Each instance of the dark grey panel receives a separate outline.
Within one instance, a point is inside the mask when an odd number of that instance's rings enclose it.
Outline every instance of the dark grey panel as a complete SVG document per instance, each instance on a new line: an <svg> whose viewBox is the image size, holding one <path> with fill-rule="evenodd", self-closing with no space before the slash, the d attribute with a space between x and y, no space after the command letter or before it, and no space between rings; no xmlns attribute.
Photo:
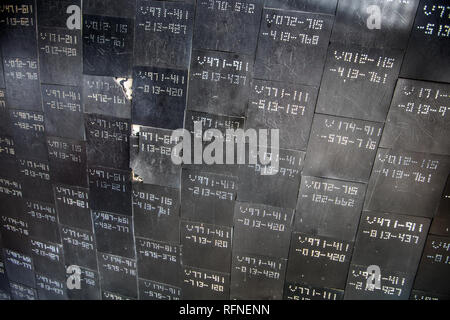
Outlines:
<svg viewBox="0 0 450 320"><path fill-rule="evenodd" d="M180 225L182 252L183 265L195 265L195 267L222 272L227 272L230 270L231 260L232 236L232 228L228 227L187 221L181 221Z"/></svg>
<svg viewBox="0 0 450 320"><path fill-rule="evenodd" d="M178 245L172 245L168 243L150 240L136 237L136 251L137 257L138 277L162 283L176 286L180 284L181 264L181 247Z"/></svg>
<svg viewBox="0 0 450 320"><path fill-rule="evenodd" d="M181 166L173 164L171 157L171 149L178 143L177 139L172 139L172 130L161 129L148 127L140 127L139 136L139 151L134 161L133 173L136 177L134 178L147 184L152 184L176 188L180 187Z"/></svg>
<svg viewBox="0 0 450 320"><path fill-rule="evenodd" d="M261 157L265 161L276 155L273 152L269 151L262 156L258 156L258 162L251 164L240 165L239 170L239 182L237 200L288 208L295 208L300 183L301 173L304 162L305 152L290 150L280 149L278 156L278 169L272 160L268 165L261 165ZM250 152L248 157L252 157L256 162L256 155Z"/></svg>
<svg viewBox="0 0 450 320"><path fill-rule="evenodd" d="M366 188L364 184L312 177L307 176L303 176L301 182L295 217L295 230L306 234L330 237L343 240L353 241L355 237L364 201L364 197Z"/></svg>
<svg viewBox="0 0 450 320"><path fill-rule="evenodd" d="M137 0L136 16L136 31L134 59L134 64L140 66L152 66L169 67L188 68L190 59L192 43L194 12L194 7L188 3L144 0Z"/></svg>
<svg viewBox="0 0 450 320"><path fill-rule="evenodd" d="M317 12L331 14L335 14L337 4L338 0L265 0L265 8L274 8L294 10L304 11L311 12Z"/></svg>
<svg viewBox="0 0 450 320"><path fill-rule="evenodd" d="M201 49L206 49L241 53L253 55L256 49L259 28L264 0L235 0L220 2L202 0L197 1L193 44L194 48Z"/></svg>
<svg viewBox="0 0 450 320"><path fill-rule="evenodd" d="M238 251L279 258L287 258L289 249L290 237L292 229L292 225L294 210L272 207L264 205L239 202L235 204L234 221L233 249Z"/></svg>
<svg viewBox="0 0 450 320"><path fill-rule="evenodd" d="M98 252L98 257L100 280L102 290L116 292L121 295L133 298L137 298L137 281L136 260L133 260L118 256L109 255L104 253Z"/></svg>
<svg viewBox="0 0 450 320"><path fill-rule="evenodd" d="M181 294L181 288L143 279L139 279L139 300L180 300Z"/></svg>
<svg viewBox="0 0 450 320"><path fill-rule="evenodd" d="M14 288L13 282L17 282L31 287L35 287L35 276L32 258L19 252L14 251L7 249L3 249L4 262L5 266L6 272L10 281L10 286L13 292Z"/></svg>
<svg viewBox="0 0 450 320"><path fill-rule="evenodd" d="M348 275L344 298L346 300L406 300L409 298L414 278L414 273L410 274L404 272L385 269L381 268L381 275L377 278L381 280L380 288L376 289L377 288L372 289L368 284L372 283L373 279L369 278L367 270L368 265L363 266L359 265L351 264Z"/></svg>
<svg viewBox="0 0 450 320"><path fill-rule="evenodd" d="M15 149L17 157L31 157L47 161L48 157L47 145L45 135L44 117L43 113L39 112L13 110L9 110L9 114L11 129L11 134L15 143Z"/></svg>
<svg viewBox="0 0 450 320"><path fill-rule="evenodd" d="M280 141L280 148L299 150L306 150L308 140L317 97L318 89L314 87L310 87L272 81L266 81L253 79L251 87L246 118L246 128L261 129L279 129Z"/></svg>
<svg viewBox="0 0 450 320"><path fill-rule="evenodd" d="M286 283L284 291L284 300L343 300L344 295L344 291L330 288L321 288L300 284Z"/></svg>
<svg viewBox="0 0 450 320"><path fill-rule="evenodd" d="M408 1L398 0L340 0L337 7L336 18L331 41L342 41L369 47L387 47L405 49L408 42L408 37L411 30L419 0L412 0Z"/></svg>
<svg viewBox="0 0 450 320"><path fill-rule="evenodd" d="M93 232L62 225L60 225L60 229L64 253L64 260L67 265L75 265L88 268L93 270L97 270L96 244Z"/></svg>
<svg viewBox="0 0 450 320"><path fill-rule="evenodd" d="M135 235L140 237L173 243L179 243L180 196L178 189L140 183L133 183L133 207L134 229Z"/></svg>
<svg viewBox="0 0 450 320"><path fill-rule="evenodd" d="M230 274L207 270L184 266L183 270L182 297L183 300L229 300L230 280Z"/></svg>
<svg viewBox="0 0 450 320"><path fill-rule="evenodd" d="M230 299L235 300L281 300L283 292L283 287L287 261L286 259L274 258L239 252L233 252L231 271Z"/></svg>
<svg viewBox="0 0 450 320"><path fill-rule="evenodd" d="M126 88L127 82L131 79L85 75L83 77L83 97L84 111L87 113L94 113L109 116L129 119L131 116L131 98L127 94Z"/></svg>
<svg viewBox="0 0 450 320"><path fill-rule="evenodd" d="M133 52L134 20L130 19L83 14L83 73L87 74L96 75L122 77L131 76L131 68Z"/></svg>
<svg viewBox="0 0 450 320"><path fill-rule="evenodd" d="M316 110L317 112L360 119L383 122L386 117L402 61L403 54L401 50L369 48L360 47L353 45L344 45L333 42L329 47Z"/></svg>
<svg viewBox="0 0 450 320"><path fill-rule="evenodd" d="M65 225L71 226L87 230L92 230L92 223L89 205L88 189L84 188L59 184L53 184L56 208L58 215L59 223Z"/></svg>
<svg viewBox="0 0 450 320"><path fill-rule="evenodd" d="M247 55L223 52L200 50L193 50L191 59L188 101L188 109L210 113L234 116L243 116L245 113L245 108L249 89L249 85L253 72L253 61L252 57Z"/></svg>
<svg viewBox="0 0 450 320"><path fill-rule="evenodd" d="M52 187L52 181L51 181L49 164L47 161L43 161L28 159L18 158L18 164L20 177L23 183L23 196L29 199L33 199L44 202L51 203L54 201L54 197Z"/></svg>
<svg viewBox="0 0 450 320"><path fill-rule="evenodd" d="M410 215L432 217L438 205L439 199L443 191L448 173L450 169L450 158L447 156L379 148L368 186L364 209L383 212L393 212L406 214Z"/></svg>
<svg viewBox="0 0 450 320"><path fill-rule="evenodd" d="M82 47L81 30L70 30L66 28L44 27L39 25L38 32L38 44L40 80L44 83L49 83L71 85L81 85L82 75Z"/></svg>
<svg viewBox="0 0 450 320"><path fill-rule="evenodd" d="M195 163L194 149L195 145L195 138L203 137L202 143L202 151L211 142L205 141L205 137L210 137L204 134L205 131L209 129L214 129L219 130L222 134L224 139L223 148L223 164L187 164L183 163L183 168L192 169L205 170L208 172L236 176L238 173L238 166L234 165L237 163L237 153L235 152L234 164L226 164L226 159L227 141L228 143L237 136L233 133L231 133L231 130L244 129L244 117L236 117L223 115L211 114L202 112L186 110L185 115L184 128L191 133L191 163ZM194 127L194 122L201 122L202 131L195 132ZM234 150L237 150L237 143L234 143ZM229 134L226 130L230 130Z"/></svg>
<svg viewBox="0 0 450 320"><path fill-rule="evenodd" d="M399 78L394 94L381 141L379 146L387 148L402 148L408 150L420 152L427 152L450 155L450 139L447 138L450 134L450 85L426 82Z"/></svg>
<svg viewBox="0 0 450 320"><path fill-rule="evenodd" d="M430 219L424 218L384 213L364 212L362 215L352 259L352 264L365 265L378 265L381 269L398 270L414 274L418 265L430 223Z"/></svg>
<svg viewBox="0 0 450 320"><path fill-rule="evenodd" d="M269 80L276 80L309 85L318 85L321 78L333 22L333 16L327 15L294 11L270 9L264 9L259 34L254 73L255 78Z"/></svg>
<svg viewBox="0 0 450 320"><path fill-rule="evenodd" d="M61 281L52 277L36 273L36 289L38 294L39 300L68 300L67 292L66 283L65 281Z"/></svg>
<svg viewBox="0 0 450 320"><path fill-rule="evenodd" d="M339 179L363 182L368 181L372 165L373 165L377 147L382 133L382 124L380 123L316 114L314 118L304 168L304 174L306 175Z"/></svg>
<svg viewBox="0 0 450 320"><path fill-rule="evenodd" d="M15 300L37 300L38 296L36 290L33 288L28 287L18 283L12 282L10 282L11 292L11 297Z"/></svg>
<svg viewBox="0 0 450 320"><path fill-rule="evenodd" d="M9 108L37 111L42 111L41 99L39 83L39 77L38 62L36 58L31 58L7 57L3 56L3 65L5 74L6 94L6 100Z"/></svg>
<svg viewBox="0 0 450 320"><path fill-rule="evenodd" d="M343 241L333 238L318 236L312 236L295 232L292 235L286 278L286 282L291 283L301 283L317 287L344 289L353 248L353 242Z"/></svg>
<svg viewBox="0 0 450 320"><path fill-rule="evenodd" d="M36 46L36 7L35 0L10 0L3 5L4 7L0 13L0 27L2 31L0 35L0 40L3 57L10 56L26 58L37 57Z"/></svg>
<svg viewBox="0 0 450 320"><path fill-rule="evenodd" d="M412 29L401 72L402 77L435 81L450 82L450 61L448 58L450 55L450 34L448 10L448 2L444 0L421 0L417 11L417 15Z"/></svg>
<svg viewBox="0 0 450 320"><path fill-rule="evenodd" d="M450 247L450 239L447 237L443 237L430 235L427 240L421 261L417 273L414 284L414 288L417 289L429 292L450 295L450 289L448 285L450 281L450 271L449 273L450 265L450 257L449 253Z"/></svg>
<svg viewBox="0 0 450 320"><path fill-rule="evenodd" d="M183 169L181 181L181 219L226 226L233 226L233 221L234 203L236 198L238 178L232 176L215 174L202 171Z"/></svg>
<svg viewBox="0 0 450 320"><path fill-rule="evenodd" d="M42 100L45 118L45 128L47 135L59 137L65 137L80 140L84 140L85 135L83 111L80 88L77 87L41 84L42 94Z"/></svg>
<svg viewBox="0 0 450 320"><path fill-rule="evenodd" d="M122 170L102 167L92 167L88 169L89 177L89 205L91 209L116 213L130 216L132 215L131 198L131 172Z"/></svg>
<svg viewBox="0 0 450 320"><path fill-rule="evenodd" d="M30 241L32 256L35 272L40 275L47 276L60 281L65 281L65 268L64 261L63 248L61 244L57 244L48 242L41 241L36 239L30 238Z"/></svg>
<svg viewBox="0 0 450 320"><path fill-rule="evenodd" d="M98 251L129 258L134 258L135 254L133 230L131 217L100 211L92 210L92 217L96 242Z"/></svg>
<svg viewBox="0 0 450 320"><path fill-rule="evenodd" d="M129 138L131 130L130 121L127 119L95 114L88 114L85 116L85 120L87 155L87 160L90 166L94 165L124 169L129 168Z"/></svg>
<svg viewBox="0 0 450 320"><path fill-rule="evenodd" d="M184 110L186 106L188 70L181 70L156 67L134 67L132 114L132 123L142 125L170 129L177 129L183 127Z"/></svg>
<svg viewBox="0 0 450 320"><path fill-rule="evenodd" d="M7 162L11 163L16 160L16 156L15 158L16 153L13 139L9 136L2 134L2 131L0 131L0 161L7 163Z"/></svg>
<svg viewBox="0 0 450 320"><path fill-rule="evenodd" d="M87 186L87 170L86 147L85 141L78 141L64 138L52 137L47 136L47 147L49 154L50 174L53 182L71 185L82 186Z"/></svg>
<svg viewBox="0 0 450 320"><path fill-rule="evenodd" d="M56 243L60 243L60 237L58 225L58 218L56 212L55 205L51 203L45 203L37 201L31 200L24 200L24 214L26 215L29 227L30 236L39 239L50 242Z"/></svg>

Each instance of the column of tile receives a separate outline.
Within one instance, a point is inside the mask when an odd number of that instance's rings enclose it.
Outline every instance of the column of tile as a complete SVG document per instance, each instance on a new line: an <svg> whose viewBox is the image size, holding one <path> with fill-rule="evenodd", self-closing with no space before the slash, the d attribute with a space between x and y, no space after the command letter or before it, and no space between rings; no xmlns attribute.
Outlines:
<svg viewBox="0 0 450 320"><path fill-rule="evenodd" d="M96 287L100 287L101 293L95 299L138 299L137 276L137 265L134 240L132 209L132 175L130 167L131 103L130 89L132 72L134 37L135 33L135 3L127 1L102 1L83 1L82 9L83 69L82 90L88 171L89 199L89 208L92 228L89 233L79 233L75 230L67 230L68 234L72 234L81 239L86 239L81 243L95 249L85 257L94 269ZM90 243L92 230L95 241Z"/></svg>
<svg viewBox="0 0 450 320"><path fill-rule="evenodd" d="M409 102L417 103L418 96L412 93L420 88L409 90L411 83L405 84L405 80L391 81L388 74L385 83L394 89L390 84L396 84L386 121L382 137L376 156L367 188L363 213L360 222L356 239L356 243L348 276L345 297L349 299L408 299L410 294L430 223L437 201L443 188L448 168L448 162L445 157L426 153L432 150L425 150L411 133L421 131L426 124L421 121L409 121L410 116L401 109ZM393 3L392 13L401 11L407 18L401 22L389 16L384 5L381 9L381 30L383 30L383 20L395 28L396 32L384 33L380 31L379 36L384 36L384 40L377 40L379 49L387 46L400 49L403 55L407 45L408 35L411 30L418 2ZM389 59L379 65L397 73L398 60L393 53L385 56L391 56L392 68L389 68ZM370 11L373 18L372 22L376 25L377 8L372 7ZM392 96L392 91L386 91L386 95ZM380 106L384 108L385 104L380 102Z"/></svg>
<svg viewBox="0 0 450 320"><path fill-rule="evenodd" d="M30 226L26 212L26 204L27 200L52 203L51 183L49 179L49 170L42 107L40 103L40 91L36 28L36 8L35 1L13 1L2 3L2 15L1 19L2 29L1 41L2 45L2 62L4 75L2 82L2 106L1 159L2 207L1 228L3 247L2 252L5 270L9 280L9 286L5 283L2 289L9 294L12 299L37 299L35 267L33 261L30 234ZM34 192L36 187L40 188L40 192Z"/></svg>
<svg viewBox="0 0 450 320"><path fill-rule="evenodd" d="M134 177L133 186L133 204L139 284L139 298L151 300L178 300L182 297L180 229L180 194L181 166L173 164L171 157L171 149L180 141L172 139L173 130L183 128L184 115L187 99L188 74L191 52L195 9L193 1L160 1L138 0L136 5L135 44L133 79L132 121L133 125L131 159Z"/></svg>

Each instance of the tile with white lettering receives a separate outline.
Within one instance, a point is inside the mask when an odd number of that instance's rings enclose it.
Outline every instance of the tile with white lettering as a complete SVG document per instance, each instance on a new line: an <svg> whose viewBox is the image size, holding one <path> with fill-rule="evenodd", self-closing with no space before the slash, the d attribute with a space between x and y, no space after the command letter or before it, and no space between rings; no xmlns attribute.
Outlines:
<svg viewBox="0 0 450 320"><path fill-rule="evenodd" d="M229 226L233 226L233 217L234 205L236 198L238 179L237 177L228 176L215 174L202 171L198 171L183 169L181 181L181 217L186 220L209 223L218 225Z"/></svg>
<svg viewBox="0 0 450 320"><path fill-rule="evenodd" d="M32 257L21 253L4 248L3 251L5 268L10 282L11 289L13 289L13 282L17 282L25 285L31 287L35 287L35 276Z"/></svg>
<svg viewBox="0 0 450 320"><path fill-rule="evenodd" d="M60 28L39 26L38 31L38 44L40 80L44 83L50 83L66 85L81 85L82 75L82 47L81 30L70 30L67 28Z"/></svg>
<svg viewBox="0 0 450 320"><path fill-rule="evenodd" d="M376 153L377 148L381 135L383 126L382 123L373 122L316 114L314 117L310 138L306 155L305 164L303 173L310 176L323 177L361 182L367 182L369 177Z"/></svg>
<svg viewBox="0 0 450 320"><path fill-rule="evenodd" d="M177 129L183 127L184 112L186 105L188 74L187 70L172 69L157 67L135 67L133 70L134 75L133 88L132 113L132 123L147 126L170 129Z"/></svg>
<svg viewBox="0 0 450 320"><path fill-rule="evenodd" d="M83 72L86 74L106 76L125 77L131 76L131 69L133 53L134 21L133 19L83 14Z"/></svg>
<svg viewBox="0 0 450 320"><path fill-rule="evenodd" d="M133 183L133 208L134 228L135 236L140 237L173 243L179 243L180 198L179 190L172 188L140 183Z"/></svg>
<svg viewBox="0 0 450 320"><path fill-rule="evenodd" d="M132 224L132 218L129 216L125 216L102 211L92 210L92 216L95 236L98 251L122 256L123 257L134 258L135 256L133 231Z"/></svg>
<svg viewBox="0 0 450 320"><path fill-rule="evenodd" d="M22 217L18 218L9 216L5 213L0 217L0 232L2 237L2 241L4 248L8 248L26 254L31 254L30 248L29 235L29 226L26 217Z"/></svg>
<svg viewBox="0 0 450 320"><path fill-rule="evenodd" d="M60 225L60 230L64 253L64 258L66 265L75 265L85 267L92 270L97 270L96 242L95 241L94 234L90 231L83 230L67 226Z"/></svg>
<svg viewBox="0 0 450 320"><path fill-rule="evenodd" d="M178 286L180 282L181 264L181 255L180 251L181 249L180 245L174 245L167 243L136 237L136 249L138 273L139 278L143 278L154 281L171 285Z"/></svg>
<svg viewBox="0 0 450 320"><path fill-rule="evenodd" d="M365 184L306 176L302 176L295 216L295 230L307 234L320 236L331 237L342 240L353 241L356 235L360 216L362 210L366 188Z"/></svg>
<svg viewBox="0 0 450 320"><path fill-rule="evenodd" d="M388 148L403 148L407 150L450 155L450 142L448 138L450 134L450 85L405 79L399 79L393 97L380 144L381 147Z"/></svg>
<svg viewBox="0 0 450 320"><path fill-rule="evenodd" d="M432 217L439 203L439 199L444 189L448 173L450 169L450 157L446 156L390 149L379 148L377 154L368 186L366 195L364 209L369 210L383 212L393 212L417 216Z"/></svg>
<svg viewBox="0 0 450 320"><path fill-rule="evenodd" d="M230 280L230 274L195 268L188 266L183 266L182 300L229 300Z"/></svg>
<svg viewBox="0 0 450 320"><path fill-rule="evenodd" d="M401 50L358 47L354 45L345 45L338 43L332 43L329 47L317 104L316 112L334 115L374 121L384 122L387 114L402 61L403 54Z"/></svg>
<svg viewBox="0 0 450 320"><path fill-rule="evenodd" d="M123 169L127 169L129 166L129 138L131 131L131 125L129 119L93 114L87 114L85 117L87 156L87 160L90 166L95 165Z"/></svg>
<svg viewBox="0 0 450 320"><path fill-rule="evenodd" d="M360 222L354 251L352 259L352 264L365 265L376 265L383 269L384 268L392 270L402 270L409 273L414 273L419 263L430 223L429 219L425 218L385 213L367 212L363 212Z"/></svg>
<svg viewBox="0 0 450 320"><path fill-rule="evenodd" d="M271 9L264 9L263 12L256 54L254 77L259 79L283 81L299 84L310 85L319 85L322 74L334 16L314 13L295 11Z"/></svg>
<svg viewBox="0 0 450 320"><path fill-rule="evenodd" d="M7 56L26 57L37 57L36 46L36 7L35 0L9 0L9 1L1 5L0 22L0 28L3 30L0 36L0 40L3 57Z"/></svg>
<svg viewBox="0 0 450 320"><path fill-rule="evenodd" d="M100 280L102 290L114 292L127 297L137 298L137 279L136 260L128 259L123 257L111 255L104 253L98 252L98 257Z"/></svg>
<svg viewBox="0 0 450 320"><path fill-rule="evenodd" d="M63 281L65 280L65 276L66 272L64 264L64 259L63 248L61 244L57 244L48 242L41 241L36 239L30 238L31 249L35 272L44 275Z"/></svg>
<svg viewBox="0 0 450 320"><path fill-rule="evenodd" d="M193 43L194 48L199 49L206 49L242 53L252 55L255 53L257 42L263 4L264 0L234 0L223 2L218 2L203 0L197 1Z"/></svg>
<svg viewBox="0 0 450 320"><path fill-rule="evenodd" d="M17 283L11 281L10 284L11 292L11 296L13 300L37 300L38 298L36 290L33 288Z"/></svg>
<svg viewBox="0 0 450 320"><path fill-rule="evenodd" d="M68 296L70 300L101 300L101 294L99 276L98 272L85 268L80 267L81 272L80 279L80 288L78 289L75 288L67 291ZM66 269L70 266L66 265Z"/></svg>
<svg viewBox="0 0 450 320"><path fill-rule="evenodd" d="M283 258L287 258L289 250L290 236L292 230L292 226L294 210L281 208L258 204L240 202L236 202L234 213L234 223L233 250L234 250L272 257Z"/></svg>
<svg viewBox="0 0 450 320"><path fill-rule="evenodd" d="M193 50L191 59L188 102L188 110L193 110L216 114L235 116L243 116L245 113L245 109L248 97L249 85L253 72L253 60L250 56L226 52L222 52L201 50Z"/></svg>
<svg viewBox="0 0 450 320"><path fill-rule="evenodd" d="M77 186L87 186L87 170L86 147L86 142L63 138L47 136L47 147L49 155L50 174L53 182Z"/></svg>
<svg viewBox="0 0 450 320"><path fill-rule="evenodd" d="M68 300L66 284L65 280L61 281L53 277L44 275L42 274L36 273L36 289L38 294L39 300Z"/></svg>
<svg viewBox="0 0 450 320"><path fill-rule="evenodd" d="M449 275L450 257L450 238L430 235L427 240L425 247L416 276L414 284L414 288L426 291L448 295L450 295L450 291L448 285L450 279Z"/></svg>
<svg viewBox="0 0 450 320"><path fill-rule="evenodd" d="M49 203L53 203L54 199L49 163L50 162L31 159L18 158L18 162L19 172L23 186L23 197Z"/></svg>
<svg viewBox="0 0 450 320"><path fill-rule="evenodd" d="M134 64L141 66L156 66L163 67L188 68L189 64L192 45L193 26L194 16L194 6L184 1L175 2L144 0L138 0L136 8L136 34L134 52Z"/></svg>
<svg viewBox="0 0 450 320"><path fill-rule="evenodd" d="M280 148L299 150L306 150L308 140L318 92L318 88L271 81L258 80L254 79L251 85L250 94L248 104L246 124L246 129L278 129L280 137Z"/></svg>
<svg viewBox="0 0 450 320"><path fill-rule="evenodd" d="M29 228L30 235L31 237L50 242L56 243L60 243L60 238L58 224L58 217L57 217L55 205L51 203L46 203L38 201L26 199L27 200L23 200L23 204L24 212L27 217Z"/></svg>
<svg viewBox="0 0 450 320"><path fill-rule="evenodd" d="M448 58L450 55L450 30L448 26L449 20L449 10L448 3L443 0L421 0L418 8L416 17L412 29L401 72L402 77L409 78L445 82L450 83L450 62Z"/></svg>
<svg viewBox="0 0 450 320"><path fill-rule="evenodd" d="M81 91L79 87L41 84L42 94L42 99L44 114L45 130L48 136L63 137L79 140L85 140L84 118L83 113Z"/></svg>
<svg viewBox="0 0 450 320"><path fill-rule="evenodd" d="M83 97L84 111L87 113L92 113L121 118L125 118L129 119L131 116L131 107L130 84L132 80L127 78L119 78L102 76L84 75L83 78Z"/></svg>
<svg viewBox="0 0 450 320"><path fill-rule="evenodd" d="M274 258L239 252L233 252L231 271L230 299L235 300L281 300L283 292L283 287L286 269L287 259Z"/></svg>
<svg viewBox="0 0 450 320"><path fill-rule="evenodd" d="M317 287L344 289L353 248L353 242L345 241L333 238L318 236L312 236L295 232L292 235L286 278L286 281L290 283L300 283Z"/></svg>
<svg viewBox="0 0 450 320"><path fill-rule="evenodd" d="M221 272L229 272L231 264L232 232L232 228L228 227L187 221L180 221L181 242L183 253L183 265L188 265Z"/></svg>
<svg viewBox="0 0 450 320"><path fill-rule="evenodd" d="M89 189L74 186L70 186L59 184L53 184L56 208L58 215L59 223L65 225L71 226L86 230L92 230L92 222L89 207Z"/></svg>
<svg viewBox="0 0 450 320"><path fill-rule="evenodd" d="M123 170L101 167L88 167L89 179L89 205L91 209L116 213L130 216L132 215L131 188L131 172Z"/></svg>

